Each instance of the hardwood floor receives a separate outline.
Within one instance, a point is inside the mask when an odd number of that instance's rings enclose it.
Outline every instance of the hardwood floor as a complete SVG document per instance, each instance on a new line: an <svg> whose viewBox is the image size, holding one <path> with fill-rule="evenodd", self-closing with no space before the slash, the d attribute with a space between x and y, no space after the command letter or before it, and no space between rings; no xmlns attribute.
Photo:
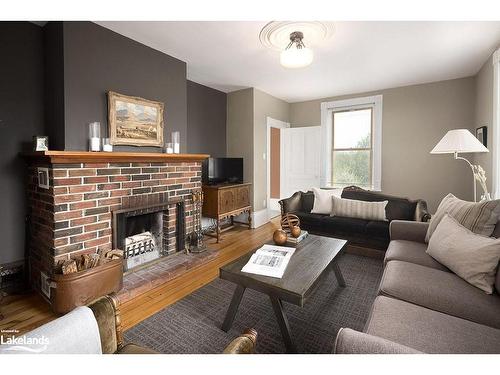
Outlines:
<svg viewBox="0 0 500 375"><path fill-rule="evenodd" d="M217 245L214 239L206 237L205 241L210 246L221 250L217 257L206 263L190 270L176 278L164 284L158 286L135 298L121 305L122 323L125 331L136 324L175 302L216 278L220 267L259 246L270 239L274 230L279 227L279 218L256 229L249 230L245 227L239 227L225 233L221 242ZM31 292L26 294L6 296L0 307L0 312L4 315L4 319L0 321L0 330L18 330L20 334L27 332L56 318L58 316L52 312L48 303L37 293Z"/></svg>

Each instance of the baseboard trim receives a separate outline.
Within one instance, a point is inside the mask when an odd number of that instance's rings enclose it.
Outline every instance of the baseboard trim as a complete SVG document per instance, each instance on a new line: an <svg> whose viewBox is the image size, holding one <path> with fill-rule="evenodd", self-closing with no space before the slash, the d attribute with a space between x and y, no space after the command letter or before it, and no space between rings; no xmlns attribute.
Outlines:
<svg viewBox="0 0 500 375"><path fill-rule="evenodd" d="M252 212L252 228L257 228L269 222L269 217L267 208L259 211Z"/></svg>

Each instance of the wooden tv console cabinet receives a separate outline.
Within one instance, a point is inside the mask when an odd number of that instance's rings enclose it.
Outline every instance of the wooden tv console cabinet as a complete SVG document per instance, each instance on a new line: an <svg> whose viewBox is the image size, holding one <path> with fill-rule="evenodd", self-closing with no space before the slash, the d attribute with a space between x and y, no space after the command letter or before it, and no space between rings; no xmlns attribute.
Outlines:
<svg viewBox="0 0 500 375"><path fill-rule="evenodd" d="M204 197L202 211L202 215L216 220L216 228L213 234L207 234L217 238L217 242L220 242L221 231L231 229L234 225L234 217L243 213L248 213L248 222L243 224L248 225L249 229L251 228L251 208L250 197L251 183L243 183L239 184L202 185ZM231 217L231 225L222 229L220 225L221 220Z"/></svg>

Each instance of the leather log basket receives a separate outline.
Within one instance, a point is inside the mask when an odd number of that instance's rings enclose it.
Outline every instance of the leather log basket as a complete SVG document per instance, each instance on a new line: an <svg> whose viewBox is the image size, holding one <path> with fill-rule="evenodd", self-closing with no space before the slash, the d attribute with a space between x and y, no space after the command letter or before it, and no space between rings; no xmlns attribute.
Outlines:
<svg viewBox="0 0 500 375"><path fill-rule="evenodd" d="M50 298L53 311L57 313L66 313L72 310L76 307L86 305L104 295L119 291L123 285L123 259L110 260L106 263L87 270L65 275L59 274L52 275L51 280L51 291Z"/></svg>

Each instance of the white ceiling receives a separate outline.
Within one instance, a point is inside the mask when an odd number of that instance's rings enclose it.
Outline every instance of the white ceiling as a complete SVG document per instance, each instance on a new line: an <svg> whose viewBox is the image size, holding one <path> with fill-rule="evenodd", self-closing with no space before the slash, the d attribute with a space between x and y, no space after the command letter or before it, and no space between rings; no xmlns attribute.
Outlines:
<svg viewBox="0 0 500 375"><path fill-rule="evenodd" d="M289 102L295 102L345 94L349 94L475 75L495 48L500 45L500 22L334 22L335 31L332 37L320 45L312 46L315 54L314 62L308 67L296 70L283 68L279 63L279 52L263 47L259 40L259 32L267 22L115 22L96 22L118 33L187 62L188 79L227 92L249 87L254 87ZM307 34L303 40L307 46Z"/></svg>

